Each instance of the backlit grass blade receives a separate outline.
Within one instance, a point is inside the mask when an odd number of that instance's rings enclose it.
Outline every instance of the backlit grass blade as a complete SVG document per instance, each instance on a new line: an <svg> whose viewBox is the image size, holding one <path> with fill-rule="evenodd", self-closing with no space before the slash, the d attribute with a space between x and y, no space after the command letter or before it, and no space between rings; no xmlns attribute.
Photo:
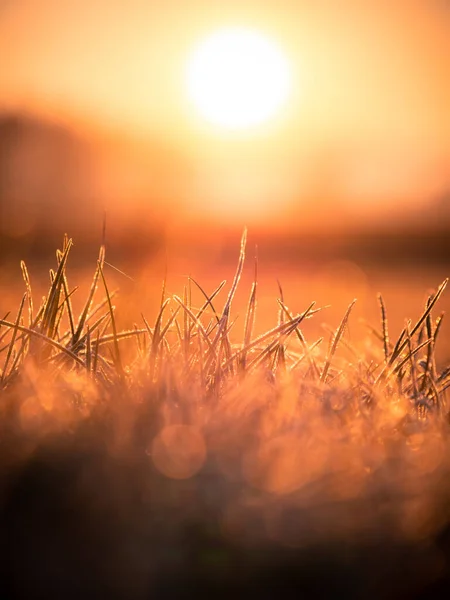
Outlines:
<svg viewBox="0 0 450 600"><path fill-rule="evenodd" d="M351 311L353 307L356 302L355 298L350 304L335 334L332 338L330 349L327 356L322 372L320 376L320 380L322 383L326 383L328 374L331 364L334 355L337 349L340 340L343 334L349 318Z"/></svg>
<svg viewBox="0 0 450 600"><path fill-rule="evenodd" d="M275 372L279 365L284 369L286 365L285 362L285 353L284 338L283 334L279 334L279 343L274 359L272 370ZM278 322L281 327L285 323L285 312L282 307L284 304L284 295L282 287L280 282L277 278L277 282L279 291L279 297L278 302L279 306L278 317Z"/></svg>
<svg viewBox="0 0 450 600"><path fill-rule="evenodd" d="M245 371L246 365L247 353L245 349L249 347L251 342L251 339L255 321L257 288L257 280L256 265L255 268L255 278L251 290L247 309L244 327L244 334L243 349L240 358L240 367L242 371Z"/></svg>
<svg viewBox="0 0 450 600"><path fill-rule="evenodd" d="M21 261L20 263L22 274L25 284L27 294L28 304L28 324L30 327L33 320L33 301L31 283L27 267L24 261Z"/></svg>
<svg viewBox="0 0 450 600"><path fill-rule="evenodd" d="M214 348L215 347L227 326L232 302L236 292L243 270L245 259L245 254L247 235L247 229L245 228L241 239L240 252L237 269L233 280L232 285L219 322L219 326L213 344Z"/></svg>
<svg viewBox="0 0 450 600"><path fill-rule="evenodd" d="M79 288L75 287L70 293L66 275L64 272L63 277L63 285L64 299L68 316L70 329L72 336L74 335L75 331L72 303L71 302L71 297L74 292Z"/></svg>
<svg viewBox="0 0 450 600"><path fill-rule="evenodd" d="M12 335L3 368L1 377L1 381L4 382L6 378L8 369L9 362L11 358L14 348L19 325L21 320L25 301L28 293L25 293L22 298L17 315L16 320L13 327Z"/></svg>
<svg viewBox="0 0 450 600"><path fill-rule="evenodd" d="M295 332L300 343L304 351L305 355L308 358L313 376L318 378L320 377L320 373L319 369L316 364L313 356L308 350L307 344L301 329L297 325ZM320 311L321 309L312 310L315 305L315 301L313 301L308 308L303 314L303 318L305 319L315 313ZM291 321L293 319L292 315L287 307L280 300L279 302L280 306L283 311ZM299 326L301 322L300 320Z"/></svg>
<svg viewBox="0 0 450 600"><path fill-rule="evenodd" d="M93 353L92 370L92 377L95 377L97 372L97 368L99 356L99 332L97 329L97 334Z"/></svg>
<svg viewBox="0 0 450 600"><path fill-rule="evenodd" d="M160 344L161 340L160 332L161 328L162 317L165 309L170 302L170 298L167 298L162 304L156 320L155 325L153 332L152 342L150 350L149 364L150 374L151 380L153 380L155 374L156 362Z"/></svg>
<svg viewBox="0 0 450 600"><path fill-rule="evenodd" d="M92 363L92 358L91 337L91 333L89 327L87 327L86 340L86 369L89 375L91 373Z"/></svg>
<svg viewBox="0 0 450 600"><path fill-rule="evenodd" d="M3 325L12 329L16 328L17 330L28 334L31 336L36 338L57 349L61 352L65 354L72 359L77 363L84 367L85 366L82 360L75 354L55 340L37 331L24 326L18 325L4 320L0 320L0 325Z"/></svg>
<svg viewBox="0 0 450 600"><path fill-rule="evenodd" d="M305 313L291 320L286 322L281 326L278 325L272 329L265 333L260 335L244 348L236 350L232 356L228 360L223 367L227 367L232 361L239 359L243 352L248 353L248 351L260 345L270 339L276 336L281 332L285 333L286 335L290 335L305 317Z"/></svg>
<svg viewBox="0 0 450 600"><path fill-rule="evenodd" d="M73 337L72 344L76 344L81 336L93 301L94 296L98 286L98 283L105 258L105 247L102 245L100 249L97 264L97 266L90 288L86 302L82 311ZM110 295L106 300L106 304L110 304L112 296Z"/></svg>
<svg viewBox="0 0 450 600"><path fill-rule="evenodd" d="M173 298L183 309L190 317L195 325L198 329L202 335L207 344L210 349L212 348L212 343L200 320L184 302L178 296L174 295Z"/></svg>
<svg viewBox="0 0 450 600"><path fill-rule="evenodd" d="M406 364L411 361L412 357L416 355L419 351L426 347L430 342L431 340L427 339L407 353L406 357L405 357L399 362L395 366L390 372L390 374L395 374L399 373Z"/></svg>
<svg viewBox="0 0 450 600"><path fill-rule="evenodd" d="M4 338L5 339L6 336L9 335L10 331L7 327L4 332L0 334L0 344ZM5 321L6 321L10 313L10 311L8 311L5 315L2 320ZM2 326L0 324L0 332ZM0 352L4 350L2 349L1 349Z"/></svg>
<svg viewBox="0 0 450 600"><path fill-rule="evenodd" d="M412 342L410 333L408 327L406 327L406 336L408 344L407 346L408 350L408 357L410 366L410 370L411 380L413 391L413 395L416 400L419 396L419 389L417 379L417 375L415 361L413 360L414 354ZM426 341L430 343L428 343L428 349L432 338L430 338ZM420 343L418 347L420 349Z"/></svg>
<svg viewBox="0 0 450 600"><path fill-rule="evenodd" d="M425 326L427 337L430 341L428 346L421 389L424 394L427 387L431 381L435 381L436 377L436 367L434 353L434 348L435 342L432 318L430 311L427 316ZM432 298L428 297L427 306L428 306Z"/></svg>
<svg viewBox="0 0 450 600"><path fill-rule="evenodd" d="M53 279L46 303L41 326L41 333L45 333L49 337L53 337L55 333L55 325L59 311L59 301L63 285L64 273L68 257L72 244L72 240L67 240L65 243L65 248L62 254L60 254L58 267Z"/></svg>
<svg viewBox="0 0 450 600"><path fill-rule="evenodd" d="M291 371L295 370L303 361L305 358L309 358L310 368L313 363L315 365L314 361L311 360L313 350L317 347L322 343L324 338L322 337L321 337L309 347L305 346L305 351L303 355L299 357L295 363L291 366Z"/></svg>
<svg viewBox="0 0 450 600"><path fill-rule="evenodd" d="M210 306L210 307L218 324L220 320L212 301L218 294L223 288L226 284L226 280L223 280L210 296L206 293L202 287L195 279L190 276L190 280L194 283L203 295L205 297L206 301L198 312L196 316L197 319L200 319L207 307Z"/></svg>
<svg viewBox="0 0 450 600"><path fill-rule="evenodd" d="M410 336L413 337L424 323L431 312L436 303L439 299L445 289L448 282L448 277L439 287L437 291L434 295L429 301L425 310L419 319L410 332ZM408 343L407 338L399 344L398 345L390 357L389 364L393 363L407 345Z"/></svg>
<svg viewBox="0 0 450 600"><path fill-rule="evenodd" d="M108 302L109 312L111 319L111 324L113 332L113 341L115 353L114 356L115 364L120 378L123 379L125 375L121 358L121 355L118 340L118 336L115 319L114 311L108 289L105 277L103 272L103 268L99 262L100 271L100 275L102 279L106 295Z"/></svg>
<svg viewBox="0 0 450 600"><path fill-rule="evenodd" d="M385 304L381 294L378 294L377 298L380 306L381 315L382 335L383 345L385 360L387 362L389 358L390 346L388 330L388 326L386 310Z"/></svg>

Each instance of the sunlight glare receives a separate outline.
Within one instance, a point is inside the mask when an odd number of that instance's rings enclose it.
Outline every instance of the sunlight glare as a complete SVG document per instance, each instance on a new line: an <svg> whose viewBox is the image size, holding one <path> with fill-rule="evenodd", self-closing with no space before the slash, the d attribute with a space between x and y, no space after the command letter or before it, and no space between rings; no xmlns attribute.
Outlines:
<svg viewBox="0 0 450 600"><path fill-rule="evenodd" d="M268 37L251 29L241 28L225 28L213 34L201 42L190 57L187 70L187 86L189 98L199 113L211 123L229 129L239 129L253 126L263 122L278 112L287 99L291 88L291 73L287 59L276 43Z"/></svg>

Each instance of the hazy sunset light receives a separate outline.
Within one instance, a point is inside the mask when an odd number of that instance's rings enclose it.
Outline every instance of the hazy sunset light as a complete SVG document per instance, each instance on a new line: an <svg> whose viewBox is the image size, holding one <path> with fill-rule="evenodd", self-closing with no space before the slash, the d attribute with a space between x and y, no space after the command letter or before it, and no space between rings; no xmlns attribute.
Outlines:
<svg viewBox="0 0 450 600"><path fill-rule="evenodd" d="M377 600L430 600L450 597L450 35L450 0L0 0L0 531L0 599L139 600L154 598L335 598Z"/></svg>
<svg viewBox="0 0 450 600"><path fill-rule="evenodd" d="M342 223L343 211L348 219L383 219L387 211L406 208L419 211L450 188L450 78L450 16L445 2L416 0L317 2L262 2L247 0L218 3L169 1L163 4L133 0L127 3L33 0L8 0L0 9L0 110L26 113L39 119L58 120L92 138L105 133L102 153L94 152L102 166L93 170L92 194L129 213L130 203L164 212L176 205L178 216L202 214L221 222L259 224L274 228L274 211L279 227L294 223L311 230L315 214L321 223ZM140 143L132 151L122 140Z"/></svg>

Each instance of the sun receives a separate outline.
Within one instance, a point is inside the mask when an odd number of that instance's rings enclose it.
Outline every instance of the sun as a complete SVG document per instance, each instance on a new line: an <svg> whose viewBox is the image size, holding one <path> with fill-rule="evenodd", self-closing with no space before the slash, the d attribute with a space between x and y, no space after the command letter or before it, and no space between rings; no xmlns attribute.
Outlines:
<svg viewBox="0 0 450 600"><path fill-rule="evenodd" d="M291 70L286 56L276 42L269 37L255 30L239 27L220 29L200 42L188 60L187 69L187 92L190 100L200 115L212 124L228 129L241 129L258 125L276 114L287 101L291 87Z"/></svg>

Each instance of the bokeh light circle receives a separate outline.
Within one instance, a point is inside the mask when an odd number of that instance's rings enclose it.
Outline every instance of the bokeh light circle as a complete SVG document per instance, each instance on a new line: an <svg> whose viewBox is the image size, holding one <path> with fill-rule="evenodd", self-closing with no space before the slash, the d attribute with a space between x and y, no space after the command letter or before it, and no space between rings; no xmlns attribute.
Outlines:
<svg viewBox="0 0 450 600"><path fill-rule="evenodd" d="M169 478L176 479L187 479L193 476L201 469L205 462L207 453L204 439L200 431L192 426L179 424L165 427L160 432L154 439L152 443L150 452L155 467L164 475Z"/></svg>

